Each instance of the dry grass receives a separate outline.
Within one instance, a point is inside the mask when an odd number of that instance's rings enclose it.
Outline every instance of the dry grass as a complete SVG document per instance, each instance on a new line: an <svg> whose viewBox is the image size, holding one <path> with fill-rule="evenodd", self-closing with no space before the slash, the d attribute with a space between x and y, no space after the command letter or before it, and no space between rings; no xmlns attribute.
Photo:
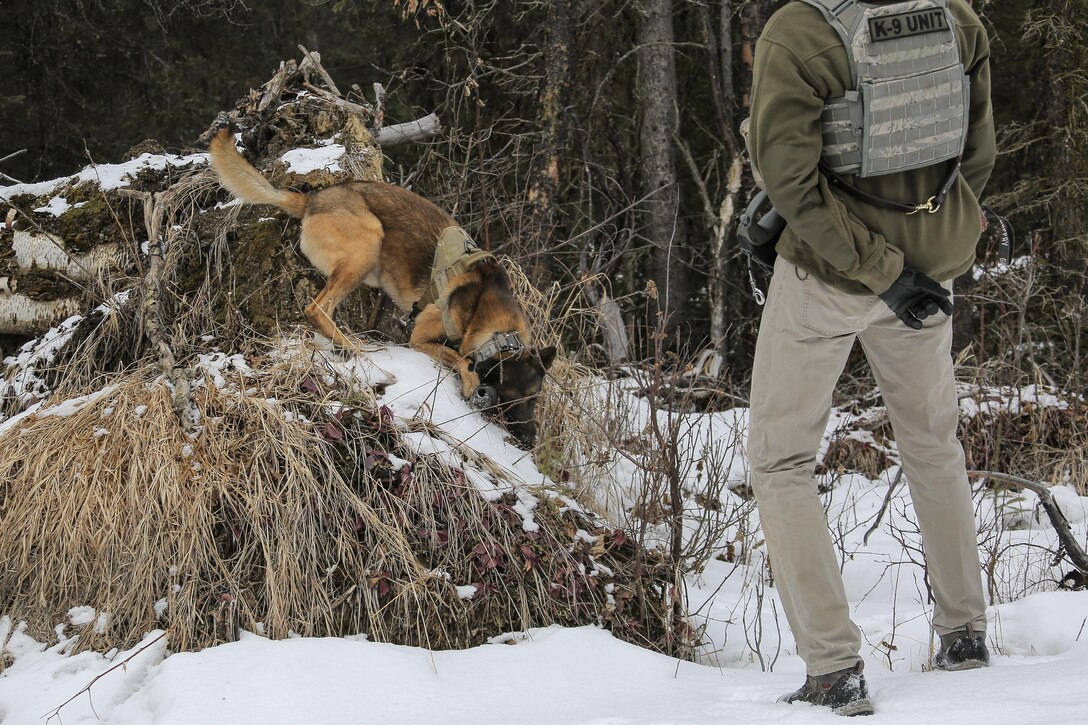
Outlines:
<svg viewBox="0 0 1088 725"><path fill-rule="evenodd" d="M534 456L537 466L554 480L571 484L575 498L592 510L605 513L617 525L624 523L625 516L612 491L603 487L601 483L616 466L616 449L628 436L626 423L632 414L624 404L625 397L603 389L606 380L600 372L578 362L575 353L581 350L558 355L549 372L536 406L540 442ZM565 331L570 339L595 340L597 325L596 311L583 305L584 299L576 288L561 296L556 286L543 291L535 287L517 265L507 260L505 264L515 291L528 317L535 344L542 346L552 344L562 347L561 331Z"/></svg>
<svg viewBox="0 0 1088 725"><path fill-rule="evenodd" d="M972 397L977 403L991 403L991 408L961 422L960 431L970 469L998 471L1054 485L1063 484L1073 486L1080 495L1088 495L1088 402L1075 395L1049 391L1061 404L1041 404L1035 401L1035 394L1025 395L1025 388L990 388L979 386ZM1042 393L1046 389L1034 388Z"/></svg>
<svg viewBox="0 0 1088 725"><path fill-rule="evenodd" d="M207 383L193 393L204 430L192 441L181 432L167 386L149 369L115 377L107 392L66 416L37 414L0 435L0 561L0 611L29 621L36 632L47 633L75 605L90 605L111 616L103 632L86 627L79 647L129 646L149 629L169 625L173 649L195 649L235 638L240 627L272 636L366 633L373 639L436 648L471 646L504 631L548 624L605 624L621 637L660 649L674 646L662 637L667 574L656 570L623 537L549 491L535 490L537 531L524 531L514 489L490 501L468 482L462 464L414 452L368 391L332 377L320 360L300 352L285 359L265 359L221 389ZM477 586L475 598L460 599L455 584ZM168 605L160 620L153 607L160 599Z"/></svg>

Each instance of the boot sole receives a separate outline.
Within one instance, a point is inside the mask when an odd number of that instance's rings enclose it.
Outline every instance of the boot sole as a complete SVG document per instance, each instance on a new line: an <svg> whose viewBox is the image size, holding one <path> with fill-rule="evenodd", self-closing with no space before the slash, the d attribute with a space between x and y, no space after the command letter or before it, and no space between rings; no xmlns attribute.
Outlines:
<svg viewBox="0 0 1088 725"><path fill-rule="evenodd" d="M839 707L832 710L835 714L848 717L855 716L864 716L873 715L875 711L874 707L868 699L859 699Z"/></svg>

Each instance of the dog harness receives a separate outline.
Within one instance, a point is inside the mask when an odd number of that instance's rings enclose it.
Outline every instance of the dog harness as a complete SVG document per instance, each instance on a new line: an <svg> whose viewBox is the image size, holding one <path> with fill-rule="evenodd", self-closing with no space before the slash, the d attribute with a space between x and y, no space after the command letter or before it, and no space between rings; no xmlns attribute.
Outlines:
<svg viewBox="0 0 1088 725"><path fill-rule="evenodd" d="M433 303L439 308L447 338L452 341L460 340L460 336L449 312L449 281L465 272L476 262L494 257L491 253L478 248L462 227L452 226L444 229L437 242L431 273L431 286L417 304L419 311Z"/></svg>
<svg viewBox="0 0 1088 725"><path fill-rule="evenodd" d="M961 60L948 0L914 0L878 5L852 0L801 0L819 9L841 38L847 51L853 87L844 97L826 101L822 116L822 165L840 175L876 176L926 167L961 156L966 141L969 107L969 80Z"/></svg>
<svg viewBox="0 0 1088 725"><path fill-rule="evenodd" d="M447 339L456 343L461 337L449 311L449 281L466 272L477 262L495 257L489 251L479 249L464 229L458 226L452 226L444 229L437 243L431 274L431 286L417 304L420 311L433 302L440 310ZM478 362L491 358L503 352L515 352L525 347L517 331L496 332L484 345L473 351L472 356Z"/></svg>

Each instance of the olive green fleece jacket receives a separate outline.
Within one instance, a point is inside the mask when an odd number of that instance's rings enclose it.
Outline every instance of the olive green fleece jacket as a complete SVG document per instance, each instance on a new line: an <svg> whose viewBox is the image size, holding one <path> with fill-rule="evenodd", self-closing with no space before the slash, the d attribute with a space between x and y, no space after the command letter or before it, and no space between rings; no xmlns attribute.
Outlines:
<svg viewBox="0 0 1088 725"><path fill-rule="evenodd" d="M760 171L769 197L788 224L776 247L781 256L832 286L854 294L882 293L892 284L906 264L941 282L956 277L971 268L981 230L978 200L991 172L997 154L990 96L989 45L983 25L965 0L950 0L961 57L970 79L970 119L961 172L938 212L910 214L880 208L833 189L817 168L821 153L821 114L825 100L843 96L851 84L847 53L840 38L818 9L801 2L789 2L771 17L756 44L749 141L752 164ZM906 203L921 203L937 192L951 170L951 161L924 168L868 178L849 177L849 181L870 194Z"/></svg>

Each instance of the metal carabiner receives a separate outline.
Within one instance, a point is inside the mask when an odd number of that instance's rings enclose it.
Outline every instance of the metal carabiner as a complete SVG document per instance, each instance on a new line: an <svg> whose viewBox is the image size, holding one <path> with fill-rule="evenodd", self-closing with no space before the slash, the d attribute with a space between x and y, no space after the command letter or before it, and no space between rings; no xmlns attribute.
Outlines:
<svg viewBox="0 0 1088 725"><path fill-rule="evenodd" d="M757 283L751 268L751 262L749 259L748 270L748 275L749 281L752 291L752 295L754 300L758 306L763 306L766 301L766 296L760 288Z"/></svg>
<svg viewBox="0 0 1088 725"><path fill-rule="evenodd" d="M941 203L934 204L937 195L932 196L923 203L919 204L911 211L906 214L911 215L923 211L925 211L931 214L937 212L941 207Z"/></svg>

